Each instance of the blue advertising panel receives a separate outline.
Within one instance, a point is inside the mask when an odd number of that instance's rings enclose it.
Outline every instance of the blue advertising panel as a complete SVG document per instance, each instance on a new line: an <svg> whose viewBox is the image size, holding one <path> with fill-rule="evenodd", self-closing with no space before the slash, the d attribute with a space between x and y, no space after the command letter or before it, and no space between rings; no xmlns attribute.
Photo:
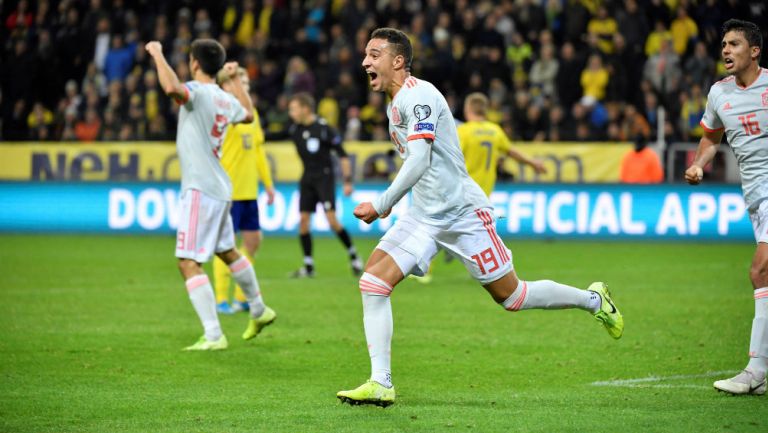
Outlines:
<svg viewBox="0 0 768 433"><path fill-rule="evenodd" d="M564 185L500 184L491 197L498 218L497 229L500 235L510 237L585 238L714 239L753 241L753 232L739 187L731 185L706 185L695 187L676 185L635 186L631 185ZM0 182L0 231L37 232L174 233L178 219L178 183L22 183ZM368 225L354 218L351 212L357 203L372 200L385 189L385 184L359 184L351 197L344 197L338 190L337 213L341 221L352 234L379 236L408 209L409 197L404 198L393 210L390 217ZM279 234L296 234L299 222L297 188L295 184L276 185L275 203L268 207L264 196L260 198L261 223L265 232ZM312 222L315 232L330 233L330 228L319 207Z"/></svg>

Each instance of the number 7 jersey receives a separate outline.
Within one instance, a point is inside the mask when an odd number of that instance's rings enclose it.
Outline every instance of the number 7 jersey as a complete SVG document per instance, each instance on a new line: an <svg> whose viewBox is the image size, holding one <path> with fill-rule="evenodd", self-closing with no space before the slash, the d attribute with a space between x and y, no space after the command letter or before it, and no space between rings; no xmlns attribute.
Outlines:
<svg viewBox="0 0 768 433"><path fill-rule="evenodd" d="M714 84L709 91L705 113L700 123L706 132L715 132L724 130L727 140L735 155L739 165L745 202L750 211L755 211L763 199L768 198L768 69L761 68L757 80L747 87L742 87L737 84L734 76L730 76Z"/></svg>
<svg viewBox="0 0 768 433"><path fill-rule="evenodd" d="M409 143L422 139L431 143L427 170L412 187L412 206L409 212L417 219L427 222L441 222L453 220L481 208L491 208L491 203L477 184L468 174L460 147L454 118L444 97L431 83L408 76L402 87L388 106L389 130L392 141L401 158L409 159Z"/></svg>

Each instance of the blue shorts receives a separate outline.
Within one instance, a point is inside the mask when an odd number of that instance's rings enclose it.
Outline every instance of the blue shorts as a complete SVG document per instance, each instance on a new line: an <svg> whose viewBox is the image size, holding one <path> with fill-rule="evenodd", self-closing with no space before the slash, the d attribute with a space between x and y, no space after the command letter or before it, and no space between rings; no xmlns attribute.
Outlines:
<svg viewBox="0 0 768 433"><path fill-rule="evenodd" d="M260 230L258 204L258 200L241 200L239 201L233 201L230 211L235 232L243 231L253 231Z"/></svg>

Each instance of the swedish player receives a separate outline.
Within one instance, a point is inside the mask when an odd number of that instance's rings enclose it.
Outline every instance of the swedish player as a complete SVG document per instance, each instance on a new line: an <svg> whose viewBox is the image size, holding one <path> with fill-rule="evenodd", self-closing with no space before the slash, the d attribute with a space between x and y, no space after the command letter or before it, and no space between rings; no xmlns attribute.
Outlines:
<svg viewBox="0 0 768 433"><path fill-rule="evenodd" d="M490 197L496 183L498 162L505 157L510 157L519 162L532 167L537 174L546 173L546 169L540 161L529 158L513 149L510 140L500 126L485 119L489 104L488 98L482 93L476 92L470 94L466 97L463 109L466 121L457 127L457 131L468 174L481 188L486 195Z"/></svg>
<svg viewBox="0 0 768 433"><path fill-rule="evenodd" d="M241 254L252 262L262 240L262 233L260 229L258 204L259 180L264 184L268 204L272 205L274 198L274 188L264 146L265 141L259 118L258 111L253 109L253 122L232 125L227 128L222 148L221 163L231 180L233 189L231 213L235 232L240 232L242 239ZM229 314L248 309L248 304L240 286L236 285L234 293L234 302L230 303L231 274L227 265L216 256L213 263L214 283L218 313ZM234 93L234 83L223 69L217 76L217 82L227 92ZM237 80L241 82L244 93L249 94L249 81L245 68L239 67Z"/></svg>
<svg viewBox="0 0 768 433"><path fill-rule="evenodd" d="M368 223L388 216L393 206L410 190L412 194L412 207L384 235L370 257L358 284L362 294L364 327L372 369L370 380L355 389L337 392L337 397L343 402L386 406L395 402L395 390L391 379L390 352L393 327L390 297L394 287L409 273L423 275L439 248L444 249L462 262L473 277L488 291L492 298L507 310L580 308L588 311L603 324L613 338L620 338L623 332L623 318L611 299L606 286L598 281L585 290L549 281L520 281L512 266L512 255L495 232L495 219L490 202L479 186L468 175L460 148L454 120L445 98L431 83L411 76L412 48L408 38L401 30L381 28L374 31L366 47L363 64L373 90L386 93L392 99L387 109L391 139L404 163L390 186L373 202L362 202L354 209L354 216Z"/></svg>
<svg viewBox="0 0 768 433"><path fill-rule="evenodd" d="M768 369L768 199L768 120L768 70L759 66L762 43L761 31L755 23L732 19L725 22L723 28L721 54L729 76L713 85L710 89L704 115L700 123L704 132L699 144L693 164L686 170L685 177L690 184L696 185L702 181L705 166L713 160L724 134L737 159L741 176L743 193L753 227L757 246L751 265L750 274L755 304L755 313L752 324L748 363L744 370L734 377L714 382L714 387L718 390L732 394L746 394L761 395L766 393L766 373Z"/></svg>
<svg viewBox="0 0 768 433"><path fill-rule="evenodd" d="M158 73L158 78L164 92L180 104L176 143L181 169L181 192L175 256L192 304L204 328L204 335L194 344L184 349L192 351L223 350L229 345L219 323L213 291L209 279L201 265L217 255L230 267L233 277L242 288L249 303L251 318L243 335L244 340L253 338L276 318L275 312L264 304L253 267L236 249L232 221L228 211L232 194L230 182L219 161L222 137L228 124L253 121L253 108L249 97L237 80L233 88L235 96L222 90L215 82L215 76L223 66L228 75L234 78L237 72L237 62L225 63L225 50L216 40L200 39L193 42L190 48L189 67L193 80L182 84L164 57L161 44L155 40L146 44L145 49L154 60Z"/></svg>

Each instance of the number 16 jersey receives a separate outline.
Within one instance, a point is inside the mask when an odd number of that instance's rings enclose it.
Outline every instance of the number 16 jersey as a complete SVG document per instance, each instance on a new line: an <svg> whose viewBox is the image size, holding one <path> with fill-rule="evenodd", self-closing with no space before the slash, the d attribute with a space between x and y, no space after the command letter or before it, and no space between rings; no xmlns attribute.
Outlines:
<svg viewBox="0 0 768 433"><path fill-rule="evenodd" d="M768 69L761 68L757 80L747 87L742 87L737 84L734 76L730 76L714 84L709 91L705 113L700 123L707 132L715 132L724 130L729 144L733 150L739 165L742 182L742 188L748 209L752 212L756 211L761 201L768 198Z"/></svg>

